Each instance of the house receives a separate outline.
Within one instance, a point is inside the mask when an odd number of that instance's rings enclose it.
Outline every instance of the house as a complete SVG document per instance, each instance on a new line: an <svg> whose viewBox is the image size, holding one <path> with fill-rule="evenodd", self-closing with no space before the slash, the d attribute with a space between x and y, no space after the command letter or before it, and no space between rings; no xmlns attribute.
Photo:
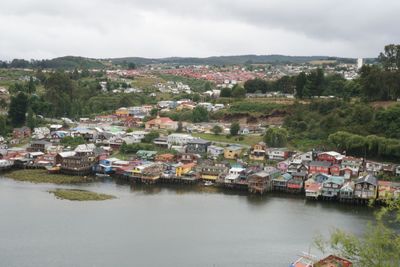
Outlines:
<svg viewBox="0 0 400 267"><path fill-rule="evenodd" d="M27 127L23 126L25 127L18 128L14 128L13 131L13 139L22 139L31 137L31 129Z"/></svg>
<svg viewBox="0 0 400 267"><path fill-rule="evenodd" d="M287 167L287 171L288 173L303 172L308 172L308 167L303 163L304 162L298 159L294 159L296 160L291 161L289 165Z"/></svg>
<svg viewBox="0 0 400 267"><path fill-rule="evenodd" d="M258 193L262 194L265 192L272 190L272 181L273 177L280 172L275 169L277 172L266 171L264 170L253 174L249 176L248 180L248 184L249 192L254 193Z"/></svg>
<svg viewBox="0 0 400 267"><path fill-rule="evenodd" d="M40 151L41 152L46 153L48 148L53 145L52 144L52 143L47 141L41 140L34 140L36 141L31 141L30 146L27 150L28 151L32 152L36 152Z"/></svg>
<svg viewBox="0 0 400 267"><path fill-rule="evenodd" d="M168 153L164 154L161 154L157 155L156 154L155 161L166 162L173 162L175 159L175 155Z"/></svg>
<svg viewBox="0 0 400 267"><path fill-rule="evenodd" d="M287 189L287 185L288 181L292 179L293 178L289 173L285 173L272 179L272 186L273 190L278 191L286 191Z"/></svg>
<svg viewBox="0 0 400 267"><path fill-rule="evenodd" d="M189 173L196 165L197 164L193 162L184 164L180 162L176 164L173 164L172 166L175 171L175 175L176 177L180 177L185 175Z"/></svg>
<svg viewBox="0 0 400 267"><path fill-rule="evenodd" d="M47 135L50 135L50 129L46 127L35 127L32 136L33 139L43 139L49 136Z"/></svg>
<svg viewBox="0 0 400 267"><path fill-rule="evenodd" d="M290 192L295 193L299 193L303 190L304 186L304 182L306 181L307 177L307 173L303 172L294 172L296 173L291 173L292 177L287 183L287 191Z"/></svg>
<svg viewBox="0 0 400 267"><path fill-rule="evenodd" d="M178 123L167 117L161 117L157 116L155 119L148 121L145 124L145 128L146 130L159 129L171 130L175 131L178 127Z"/></svg>
<svg viewBox="0 0 400 267"><path fill-rule="evenodd" d="M151 151L143 150L139 150L138 152L137 150L136 156L142 160L154 160L155 156L157 155L157 151Z"/></svg>
<svg viewBox="0 0 400 267"><path fill-rule="evenodd" d="M167 137L159 137L153 140L153 144L159 147L166 148L168 148L168 141Z"/></svg>
<svg viewBox="0 0 400 267"><path fill-rule="evenodd" d="M341 165L337 164L333 164L335 165L330 166L329 171L330 174L332 175L339 176L341 173Z"/></svg>
<svg viewBox="0 0 400 267"><path fill-rule="evenodd" d="M268 148L267 151L268 158L271 160L284 160L290 157L291 153L289 149L285 148Z"/></svg>
<svg viewBox="0 0 400 267"><path fill-rule="evenodd" d="M249 156L250 160L259 161L264 161L267 153L267 147L265 143L264 142L260 142L260 143L253 145L250 151L250 155Z"/></svg>
<svg viewBox="0 0 400 267"><path fill-rule="evenodd" d="M307 163L313 160L313 154L310 150L310 152L300 153L294 155L293 158L294 160L298 160L303 163Z"/></svg>
<svg viewBox="0 0 400 267"><path fill-rule="evenodd" d="M378 162L368 161L367 161L365 165L365 171L374 175L378 175L381 171L383 168L383 164Z"/></svg>
<svg viewBox="0 0 400 267"><path fill-rule="evenodd" d="M176 146L183 146L187 144L190 141L194 139L195 139L192 135L188 134L175 133L173 134L168 135L167 140L168 145L169 147Z"/></svg>
<svg viewBox="0 0 400 267"><path fill-rule="evenodd" d="M338 176L330 176L322 185L322 197L327 198L337 198L339 195L340 190L344 183L344 177Z"/></svg>
<svg viewBox="0 0 400 267"><path fill-rule="evenodd" d="M224 158L229 159L235 159L239 158L243 150L243 147L236 145L230 145L224 149Z"/></svg>
<svg viewBox="0 0 400 267"><path fill-rule="evenodd" d="M94 154L83 151L73 151L73 154L63 154L59 153L56 158L56 162L61 156L62 160L60 166L60 171L66 174L84 176L82 175L87 175L91 173L93 168L97 162L97 158Z"/></svg>
<svg viewBox="0 0 400 267"><path fill-rule="evenodd" d="M391 164L386 163L382 165L382 168L380 174L386 175L389 176L394 176L396 172L396 166L397 165Z"/></svg>
<svg viewBox="0 0 400 267"><path fill-rule="evenodd" d="M207 150L208 154L212 157L216 158L223 154L224 154L224 148L212 145L210 145Z"/></svg>
<svg viewBox="0 0 400 267"><path fill-rule="evenodd" d="M333 164L340 164L344 156L337 152L333 151L328 151L330 152L322 152L317 155L317 160L320 161L325 161L329 162Z"/></svg>
<svg viewBox="0 0 400 267"><path fill-rule="evenodd" d="M310 198L317 199L322 195L322 184L320 183L313 182L311 183L306 185L305 188L305 194L306 198ZM308 181L307 179L306 183Z"/></svg>
<svg viewBox="0 0 400 267"><path fill-rule="evenodd" d="M219 164L221 165L204 165L197 169L200 174L200 178L203 180L216 181L220 176L221 175L226 173L227 172L227 168L225 165Z"/></svg>
<svg viewBox="0 0 400 267"><path fill-rule="evenodd" d="M277 168L282 172L287 172L290 162L289 160L284 160L286 161L282 161L277 164Z"/></svg>
<svg viewBox="0 0 400 267"><path fill-rule="evenodd" d="M180 153L179 155L178 153L177 161L179 162L186 163L197 162L199 157L197 154L189 153Z"/></svg>
<svg viewBox="0 0 400 267"><path fill-rule="evenodd" d="M311 174L319 173L330 174L330 166L332 165L331 162L327 161L311 161L309 164L309 166L308 173Z"/></svg>
<svg viewBox="0 0 400 267"><path fill-rule="evenodd" d="M353 199L354 195L354 189L355 185L353 181L348 181L343 184L343 185L340 189L339 195L339 199L342 201L350 200Z"/></svg>
<svg viewBox="0 0 400 267"><path fill-rule="evenodd" d="M193 139L188 141L186 147L186 151L187 153L202 154L206 154L208 150L208 147L212 144L210 143L212 142L201 139Z"/></svg>
<svg viewBox="0 0 400 267"><path fill-rule="evenodd" d="M341 168L344 170L345 174L347 170L347 176L352 177L357 177L362 169L363 163L364 162L362 158L357 158L349 156L347 156L343 158L341 164Z"/></svg>
<svg viewBox="0 0 400 267"><path fill-rule="evenodd" d="M331 255L321 260L314 264L314 267L351 267L353 266L352 262L343 258L338 257L338 256Z"/></svg>
<svg viewBox="0 0 400 267"><path fill-rule="evenodd" d="M394 199L400 197L400 183L396 182L386 181L378 181L378 200L380 200L382 201Z"/></svg>
<svg viewBox="0 0 400 267"><path fill-rule="evenodd" d="M123 107L120 108L115 111L115 115L120 118L121 117L128 117L129 115L129 110L127 108Z"/></svg>
<svg viewBox="0 0 400 267"><path fill-rule="evenodd" d="M356 199L367 200L376 199L377 197L378 190L377 189L378 185L377 178L371 174L369 174L359 178L354 182L355 184L354 196Z"/></svg>
<svg viewBox="0 0 400 267"><path fill-rule="evenodd" d="M243 175L246 169L239 166L230 168L228 173L229 174L224 177L224 183L227 184L233 184L237 183L240 179L240 176Z"/></svg>

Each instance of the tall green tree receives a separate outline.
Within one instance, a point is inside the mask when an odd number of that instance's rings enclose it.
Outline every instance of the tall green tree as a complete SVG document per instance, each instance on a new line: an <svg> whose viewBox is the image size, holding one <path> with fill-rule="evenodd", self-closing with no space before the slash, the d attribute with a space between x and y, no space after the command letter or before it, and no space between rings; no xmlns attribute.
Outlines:
<svg viewBox="0 0 400 267"><path fill-rule="evenodd" d="M381 63L385 69L391 71L400 69L400 45L390 44L391 45L386 45L384 48L384 52L380 53L379 58L378 58Z"/></svg>
<svg viewBox="0 0 400 267"><path fill-rule="evenodd" d="M233 122L230 127L230 134L233 136L237 136L240 130L240 124L237 122Z"/></svg>
<svg viewBox="0 0 400 267"><path fill-rule="evenodd" d="M201 122L207 122L209 119L209 114L206 108L199 106L198 106L194 108L192 114L192 121L196 123Z"/></svg>
<svg viewBox="0 0 400 267"><path fill-rule="evenodd" d="M232 89L232 97L237 98L244 98L246 95L246 91L243 87L239 85L235 85Z"/></svg>
<svg viewBox="0 0 400 267"><path fill-rule="evenodd" d="M400 236L399 232L393 229L393 225L400 224L400 199L393 200L388 199L385 206L375 213L376 222L368 224L367 228L361 236L348 233L342 230L337 229L333 232L328 240L321 236L316 237L314 244L325 254L330 253L346 258L353 262L355 267L389 267L400 266Z"/></svg>
<svg viewBox="0 0 400 267"><path fill-rule="evenodd" d="M30 76L30 77L27 88L27 92L30 94L32 94L36 92L36 86L34 80L32 76Z"/></svg>
<svg viewBox="0 0 400 267"><path fill-rule="evenodd" d="M20 92L15 96L11 98L11 100L8 113L11 124L14 127L21 126L25 123L26 119L26 114L28 106L28 98L26 94L22 92Z"/></svg>
<svg viewBox="0 0 400 267"><path fill-rule="evenodd" d="M305 73L303 72L302 72L297 76L296 81L296 97L302 99L304 96L304 89L307 82L307 77Z"/></svg>
<svg viewBox="0 0 400 267"><path fill-rule="evenodd" d="M211 131L216 135L218 135L223 131L222 127L218 125L214 125Z"/></svg>
<svg viewBox="0 0 400 267"><path fill-rule="evenodd" d="M284 128L269 128L266 132L264 138L265 141L268 146L273 147L283 147L287 144L288 134L287 130Z"/></svg>
<svg viewBox="0 0 400 267"><path fill-rule="evenodd" d="M28 108L28 113L26 121L27 127L29 127L32 131L36 126L36 120L33 113L32 108Z"/></svg>

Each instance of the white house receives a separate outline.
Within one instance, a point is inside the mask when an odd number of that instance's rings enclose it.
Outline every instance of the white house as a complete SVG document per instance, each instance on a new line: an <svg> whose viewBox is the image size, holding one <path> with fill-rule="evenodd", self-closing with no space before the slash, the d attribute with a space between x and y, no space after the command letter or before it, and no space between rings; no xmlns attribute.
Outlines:
<svg viewBox="0 0 400 267"><path fill-rule="evenodd" d="M210 146L208 146L207 151L212 157L217 157L221 155L223 155L224 151L224 148L212 145Z"/></svg>
<svg viewBox="0 0 400 267"><path fill-rule="evenodd" d="M186 145L188 141L195 139L194 137L188 134L175 133L173 134L168 135L167 140L168 145L169 147L174 146L182 146Z"/></svg>

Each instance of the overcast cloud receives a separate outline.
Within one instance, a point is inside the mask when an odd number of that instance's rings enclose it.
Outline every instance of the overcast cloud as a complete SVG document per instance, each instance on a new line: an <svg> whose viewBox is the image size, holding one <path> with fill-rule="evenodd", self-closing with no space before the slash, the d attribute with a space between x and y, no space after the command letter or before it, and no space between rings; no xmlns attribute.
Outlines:
<svg viewBox="0 0 400 267"><path fill-rule="evenodd" d="M387 43L400 43L400 1L396 0L204 0L200 1L188 0L177 1L167 0L0 0L0 59L24 58L29 59L49 58L67 55L75 55L100 58L134 56L150 57L189 56L203 57L217 55L260 54L310 55L322 55L352 57L375 57Z"/></svg>

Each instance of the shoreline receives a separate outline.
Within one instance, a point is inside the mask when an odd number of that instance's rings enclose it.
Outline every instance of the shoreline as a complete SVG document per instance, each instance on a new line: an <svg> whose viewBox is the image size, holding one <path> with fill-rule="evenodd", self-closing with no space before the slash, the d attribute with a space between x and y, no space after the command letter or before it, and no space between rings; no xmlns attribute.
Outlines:
<svg viewBox="0 0 400 267"><path fill-rule="evenodd" d="M257 199L265 199L271 196L281 198L297 199L312 204L323 203L340 206L354 206L368 208L376 208L383 204L383 203L376 201L370 206L368 202L346 201L341 201L337 198L326 199L318 198L320 199L308 198L300 192L295 193L277 190L272 190L263 194L255 194L250 192L245 188L234 188L225 186L217 183L210 186L206 186L199 180L194 183L178 183L175 181L162 180L151 184L144 183L127 178L122 178L117 175L112 175L107 179L112 179L116 184L136 186L142 189L173 189L185 187L185 188L200 189L199 192L212 192L221 194L244 196L254 200ZM76 176L60 174L48 174L46 170L40 169L14 169L4 172L0 172L0 178L4 178L19 182L35 184L70 185L89 185L96 182L103 183L105 178L99 178L94 175L86 176ZM53 181L46 179L41 180L36 178L32 180L24 178L16 178L9 174L16 173L14 172L29 173L31 178L39 172L46 173L47 178L53 179ZM67 180L62 179L61 181L53 178L60 176L64 178L68 176Z"/></svg>

